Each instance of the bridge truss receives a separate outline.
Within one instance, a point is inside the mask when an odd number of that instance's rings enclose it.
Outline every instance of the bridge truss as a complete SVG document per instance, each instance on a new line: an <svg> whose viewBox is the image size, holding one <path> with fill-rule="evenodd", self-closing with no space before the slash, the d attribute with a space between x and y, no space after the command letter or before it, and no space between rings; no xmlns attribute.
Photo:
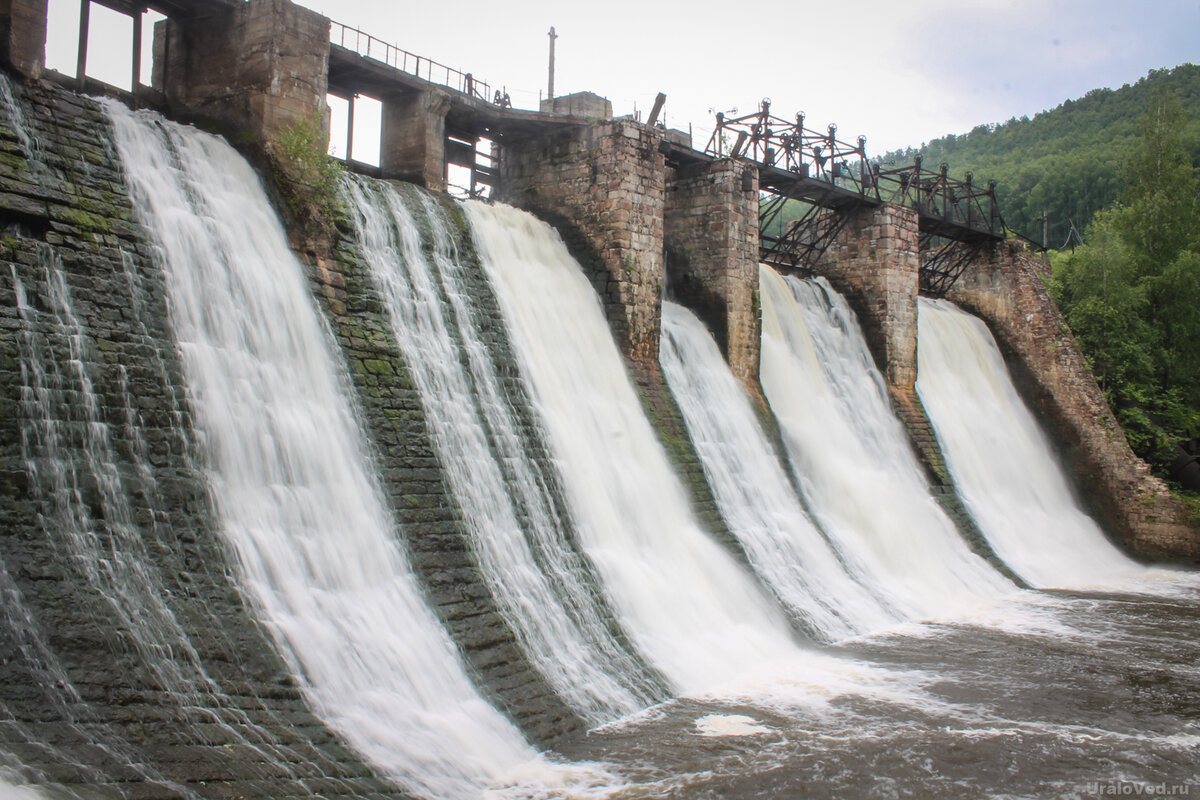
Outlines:
<svg viewBox="0 0 1200 800"><path fill-rule="evenodd" d="M760 260L780 266L810 271L850 220L854 210L893 202L916 210L920 229L922 292L943 295L987 244L1004 238L1004 227L996 200L994 181L978 187L969 172L964 181L951 178L945 165L936 172L925 169L919 158L910 166L886 169L867 158L865 136L852 143L838 138L835 124L822 133L807 127L802 113L789 120L772 114L770 100L763 100L757 112L737 117L716 114L716 126L704 152L711 157L745 158L757 164L760 191L767 195L760 204Z"/></svg>

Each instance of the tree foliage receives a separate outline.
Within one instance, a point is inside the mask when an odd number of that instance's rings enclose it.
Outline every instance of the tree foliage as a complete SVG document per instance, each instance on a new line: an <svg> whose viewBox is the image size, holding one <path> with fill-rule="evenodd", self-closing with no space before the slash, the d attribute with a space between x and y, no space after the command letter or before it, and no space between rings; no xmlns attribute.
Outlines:
<svg viewBox="0 0 1200 800"><path fill-rule="evenodd" d="M1001 209L1008 227L1039 242L1042 236L1041 215L1045 212L1049 220L1049 246L1061 246L1067 237L1070 219L1082 231L1098 212L1113 205L1121 196L1124 166L1139 142L1141 117L1157 92L1170 92L1182 106L1183 116L1177 139L1192 162L1200 160L1200 66L1188 64L1169 70L1155 70L1134 84L1115 89L1095 89L1079 99L1066 101L1053 110L1001 123L979 125L964 135L950 134L916 148L893 151L880 158L886 163L907 164L919 153L930 169L947 162L954 176L973 171L977 183L995 179Z"/></svg>
<svg viewBox="0 0 1200 800"><path fill-rule="evenodd" d="M1052 290L1135 450L1165 474L1178 441L1200 437L1200 181L1187 140L1189 121L1179 101L1163 88L1153 93L1140 125L1140 137L1121 167L1122 186L1116 205L1096 214L1087 232L1087 244L1070 253L1053 254Z"/></svg>

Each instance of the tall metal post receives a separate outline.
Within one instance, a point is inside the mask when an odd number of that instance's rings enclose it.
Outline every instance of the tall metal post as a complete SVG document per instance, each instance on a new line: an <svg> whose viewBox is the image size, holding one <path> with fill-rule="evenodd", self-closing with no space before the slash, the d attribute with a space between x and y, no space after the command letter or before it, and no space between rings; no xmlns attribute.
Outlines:
<svg viewBox="0 0 1200 800"><path fill-rule="evenodd" d="M142 32L144 9L135 8L132 18L133 22L133 58L131 80L131 91L136 99L138 95L141 78Z"/></svg>
<svg viewBox="0 0 1200 800"><path fill-rule="evenodd" d="M553 100L554 96L555 51L555 41L558 37L553 26L549 29L549 57L548 80L548 99Z"/></svg>
<svg viewBox="0 0 1200 800"><path fill-rule="evenodd" d="M352 160L353 148L354 121L355 101L357 94L352 92L348 100L347 128L346 141L346 155L345 159L348 164Z"/></svg>
<svg viewBox="0 0 1200 800"><path fill-rule="evenodd" d="M80 88L85 87L86 77L87 49L89 30L90 0L81 0L80 7L80 20L78 44L76 75Z"/></svg>

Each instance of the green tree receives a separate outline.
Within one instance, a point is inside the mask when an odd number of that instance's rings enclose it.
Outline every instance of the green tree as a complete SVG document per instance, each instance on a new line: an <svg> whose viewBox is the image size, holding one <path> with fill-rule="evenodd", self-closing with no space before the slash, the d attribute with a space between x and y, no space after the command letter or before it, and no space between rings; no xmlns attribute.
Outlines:
<svg viewBox="0 0 1200 800"><path fill-rule="evenodd" d="M1058 254L1054 259L1054 278L1051 287L1135 450L1164 473L1177 441L1200 435L1200 184L1182 135L1187 121L1178 102L1162 90L1153 95L1141 125L1141 138L1124 165L1122 201L1110 211L1098 213L1088 230L1088 243L1072 254Z"/></svg>

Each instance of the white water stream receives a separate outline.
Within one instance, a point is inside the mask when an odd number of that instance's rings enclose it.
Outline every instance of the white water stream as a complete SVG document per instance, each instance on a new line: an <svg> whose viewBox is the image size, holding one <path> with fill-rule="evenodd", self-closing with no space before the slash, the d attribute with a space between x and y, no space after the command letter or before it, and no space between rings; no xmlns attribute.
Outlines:
<svg viewBox="0 0 1200 800"><path fill-rule="evenodd" d="M664 302L660 360L665 378L685 420L691 440L701 458L706 475L729 528L742 543L754 567L782 601L821 640L830 641L888 626L897 618L854 581L805 512L756 417L748 395L730 371L704 324L690 310L671 302Z"/></svg>
<svg viewBox="0 0 1200 800"><path fill-rule="evenodd" d="M427 194L378 181L350 180L345 184L360 242L374 280L383 296L398 342L421 395L440 461L462 509L484 576L524 648L561 697L593 724L602 724L666 698L665 687L656 688L647 672L613 635L611 613L605 609L583 560L570 548L570 527L530 453L516 404L522 399L507 397L498 372L506 367L495 363L476 310L442 209ZM431 236L429 252L423 250L418 217Z"/></svg>
<svg viewBox="0 0 1200 800"><path fill-rule="evenodd" d="M221 139L110 103L106 104L139 215L158 242L169 291L171 323L181 348L190 400L209 460L209 480L225 536L238 558L238 581L269 627L315 710L359 751L415 794L439 798L469 797L535 755L517 730L480 697L467 677L456 650L421 596L396 534L345 387L344 370L279 223L249 165Z"/></svg>
<svg viewBox="0 0 1200 800"><path fill-rule="evenodd" d="M846 301L821 279L806 281L782 277L764 265L759 269L763 316L761 383L777 419L809 510L851 567L862 565L853 577L905 617L915 619L958 613L1013 588L1011 584L966 546L952 522L932 497L904 429L891 410L887 391Z"/></svg>
<svg viewBox="0 0 1200 800"><path fill-rule="evenodd" d="M642 408L593 289L555 231L530 215L505 206L467 203L482 260L499 298L520 362L562 472L583 549L601 574L609 599L637 646L671 681L677 694L710 687L765 661L797 652L780 611L742 567L699 528L689 509L686 496Z"/></svg>
<svg viewBox="0 0 1200 800"><path fill-rule="evenodd" d="M919 305L918 392L936 431L949 468L965 504L995 551L1016 573L1036 587L1054 587L1104 584L1138 575L1144 570L1117 550L1090 517L1080 509L1048 441L1013 386L1001 354L985 324L947 301L922 298Z"/></svg>

